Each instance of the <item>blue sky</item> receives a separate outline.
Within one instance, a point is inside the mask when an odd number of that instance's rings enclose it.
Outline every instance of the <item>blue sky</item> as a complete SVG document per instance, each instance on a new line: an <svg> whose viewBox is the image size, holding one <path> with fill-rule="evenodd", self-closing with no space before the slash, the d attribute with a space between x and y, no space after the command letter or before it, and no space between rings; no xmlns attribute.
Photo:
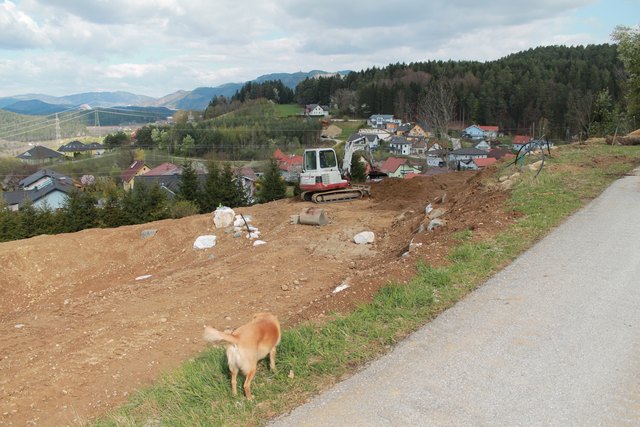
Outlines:
<svg viewBox="0 0 640 427"><path fill-rule="evenodd" d="M472 0L366 0L303 2L296 0L124 0L0 0L0 97L29 93L41 93L58 96L91 91L126 91L157 98L177 91L251 80L261 75L275 72L358 70L395 63L434 60L492 60L533 47L551 45L579 45L611 43L610 35L617 24L637 28L640 23L640 0L495 0L487 2Z"/></svg>

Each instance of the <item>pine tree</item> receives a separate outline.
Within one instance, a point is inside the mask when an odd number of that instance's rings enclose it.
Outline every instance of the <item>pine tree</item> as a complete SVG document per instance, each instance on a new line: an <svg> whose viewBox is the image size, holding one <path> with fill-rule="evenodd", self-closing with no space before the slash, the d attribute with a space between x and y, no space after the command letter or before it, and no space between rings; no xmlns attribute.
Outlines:
<svg viewBox="0 0 640 427"><path fill-rule="evenodd" d="M186 200L198 204L199 200L199 196L198 179L197 174L193 166L191 161L187 161L183 164L182 173L180 177L180 185L179 196L181 200Z"/></svg>
<svg viewBox="0 0 640 427"><path fill-rule="evenodd" d="M73 232L97 226L97 219L96 198L92 193L75 190L69 194L62 209L64 226L65 231L69 232Z"/></svg>
<svg viewBox="0 0 640 427"><path fill-rule="evenodd" d="M221 198L220 203L229 207L235 207L246 206L247 202L245 192L241 182L232 170L230 164L226 163L220 175L220 196Z"/></svg>
<svg viewBox="0 0 640 427"><path fill-rule="evenodd" d="M169 218L169 206L167 197L157 184L151 187L147 194L147 221L153 221Z"/></svg>
<svg viewBox="0 0 640 427"><path fill-rule="evenodd" d="M116 227L128 224L127 218L123 206L123 202L124 194L120 194L115 188L109 189L105 192L105 202L103 207L99 213L99 222L101 227Z"/></svg>
<svg viewBox="0 0 640 427"><path fill-rule="evenodd" d="M220 171L219 167L215 161L210 161L207 166L208 172L204 186L204 190L201 195L200 201L201 213L211 212L214 211L221 202L220 185Z"/></svg>
<svg viewBox="0 0 640 427"><path fill-rule="evenodd" d="M39 228L36 208L33 205L30 200L27 200L18 213L20 226L19 231L20 238L26 238L34 236L38 234L38 230Z"/></svg>
<svg viewBox="0 0 640 427"><path fill-rule="evenodd" d="M272 158L268 167L260 181L260 187L257 196L258 203L265 203L274 200L282 199L286 197L286 185L280 174L277 161Z"/></svg>

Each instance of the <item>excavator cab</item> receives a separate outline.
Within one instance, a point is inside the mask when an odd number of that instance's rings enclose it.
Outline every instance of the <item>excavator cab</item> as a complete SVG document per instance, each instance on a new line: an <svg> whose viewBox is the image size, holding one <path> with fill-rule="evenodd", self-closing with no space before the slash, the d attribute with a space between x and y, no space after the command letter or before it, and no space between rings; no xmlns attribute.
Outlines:
<svg viewBox="0 0 640 427"><path fill-rule="evenodd" d="M364 195L369 194L368 188L361 186L355 188L351 186L348 180L343 178L342 174L338 166L338 162L336 152L331 148L315 148L313 149L305 149L303 157L303 164L302 171L300 175L300 186L302 199L316 203L322 203L352 200L360 198Z"/></svg>
<svg viewBox="0 0 640 427"><path fill-rule="evenodd" d="M302 172L300 176L300 189L304 192L315 192L339 189L348 187L349 184L347 180L343 178L338 167L337 155L332 148L316 148L314 149L305 149L303 157L303 165Z"/></svg>

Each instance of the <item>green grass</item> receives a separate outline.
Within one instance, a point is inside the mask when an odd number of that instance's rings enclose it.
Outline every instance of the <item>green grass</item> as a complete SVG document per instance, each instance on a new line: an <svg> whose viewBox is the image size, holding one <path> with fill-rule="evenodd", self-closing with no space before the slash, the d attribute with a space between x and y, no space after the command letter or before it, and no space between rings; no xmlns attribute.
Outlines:
<svg viewBox="0 0 640 427"><path fill-rule="evenodd" d="M363 119L362 121L332 121L331 124L338 126L342 131L337 137L338 139L345 140L349 138L352 134L357 132L365 123Z"/></svg>
<svg viewBox="0 0 640 427"><path fill-rule="evenodd" d="M252 388L256 400L252 402L231 396L225 357L221 349L211 349L159 380L157 384L136 394L129 403L98 422L100 426L161 425L171 426L194 425L263 425L270 418L294 408L310 396L351 373L353 369L379 356L400 340L453 304L507 264L589 200L597 195L614 180L640 163L640 148L632 147L617 148L597 146L563 150L550 159L548 167L536 180L526 173L513 190L508 209L514 209L522 214L518 221L500 234L487 241L475 241L472 230L461 231L452 236L460 243L451 251L446 266L432 266L422 262L418 264L417 275L406 285L392 283L382 288L371 303L362 305L347 315L332 315L322 326L306 324L284 331L278 351L277 372L268 371L266 364L262 362Z"/></svg>
<svg viewBox="0 0 640 427"><path fill-rule="evenodd" d="M296 104L278 104L275 106L276 110L276 114L280 117L298 116L303 112L303 108Z"/></svg>

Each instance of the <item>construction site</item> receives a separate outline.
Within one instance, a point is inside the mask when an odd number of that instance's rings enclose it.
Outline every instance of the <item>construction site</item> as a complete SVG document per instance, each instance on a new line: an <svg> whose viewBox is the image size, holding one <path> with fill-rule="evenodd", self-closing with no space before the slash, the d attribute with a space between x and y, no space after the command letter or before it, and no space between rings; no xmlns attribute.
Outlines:
<svg viewBox="0 0 640 427"><path fill-rule="evenodd" d="M205 323L220 328L234 328L246 322L257 311L271 311L279 317L284 329L306 322L322 322L331 313L345 313L360 303L369 301L379 288L390 283L402 284L415 275L417 262L441 266L462 230L473 230L474 240L492 236L517 219L517 214L504 208L508 193L496 181L494 169L478 172L454 172L410 179L388 179L371 184L371 196L352 201L319 205L292 198L234 210L235 214L249 220L259 237L241 228L215 227L213 213L110 229L91 229L69 234L43 236L0 244L0 263L3 267L0 291L0 340L3 344L0 359L0 418L2 425L67 425L89 421L124 403L131 394L205 349L201 329ZM309 207L322 208L323 225L296 224L291 219ZM215 246L205 249L194 248L194 241L202 235L215 236ZM365 244L356 244L354 236L364 231L371 232L375 239ZM439 225L430 227L434 211L438 213Z"/></svg>

